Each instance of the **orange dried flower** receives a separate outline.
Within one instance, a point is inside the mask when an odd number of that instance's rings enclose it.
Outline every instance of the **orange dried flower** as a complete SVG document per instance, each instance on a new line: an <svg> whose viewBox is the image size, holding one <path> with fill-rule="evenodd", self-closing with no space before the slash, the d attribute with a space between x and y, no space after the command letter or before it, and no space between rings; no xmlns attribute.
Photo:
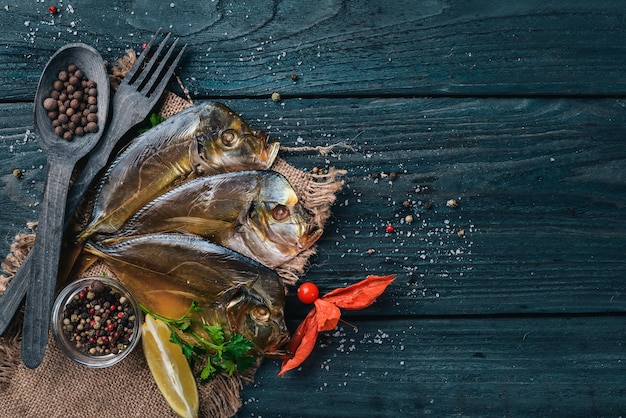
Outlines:
<svg viewBox="0 0 626 418"><path fill-rule="evenodd" d="M338 288L315 300L313 309L308 314L296 330L286 349L294 353L292 358L284 360L279 375L281 376L288 371L299 366L310 354L315 346L319 331L329 331L335 328L339 322L341 313L340 309L355 310L363 309L371 305L384 291L389 284L395 280L395 275L387 276L369 276L365 279L353 285L343 288Z"/></svg>

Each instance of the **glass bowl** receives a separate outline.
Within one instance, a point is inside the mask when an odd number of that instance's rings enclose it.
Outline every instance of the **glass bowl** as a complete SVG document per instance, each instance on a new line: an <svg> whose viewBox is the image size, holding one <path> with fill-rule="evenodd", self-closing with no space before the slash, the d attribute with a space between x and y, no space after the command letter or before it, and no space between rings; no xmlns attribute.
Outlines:
<svg viewBox="0 0 626 418"><path fill-rule="evenodd" d="M140 338L142 315L139 305L128 289L118 281L110 278L97 276L79 279L63 289L55 300L52 312L52 329L57 343L64 353L73 360L86 366L98 368L108 367L117 363L127 356L137 344Z"/></svg>

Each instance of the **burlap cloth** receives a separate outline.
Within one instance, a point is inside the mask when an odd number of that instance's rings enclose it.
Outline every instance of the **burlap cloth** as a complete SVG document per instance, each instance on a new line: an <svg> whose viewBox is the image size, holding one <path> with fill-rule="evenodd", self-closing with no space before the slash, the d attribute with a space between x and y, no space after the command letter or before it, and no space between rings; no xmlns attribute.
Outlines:
<svg viewBox="0 0 626 418"><path fill-rule="evenodd" d="M61 417L65 418L105 416L112 418L141 417L176 417L159 391L148 368L140 345L125 359L116 365L105 369L88 368L72 361L62 353L51 336L44 360L40 366L33 370L27 368L20 362L20 312L12 328L0 340L0 417ZM331 168L324 174L307 173L295 168L279 158L272 167L289 180L305 208L313 214L315 223L322 228L329 216L336 192L343 186L337 177L345 172ZM198 384L201 417L232 417L241 406L240 389L252 378L235 375L231 377L220 376L206 384ZM34 231L20 233L16 237L2 266L7 275L0 275L0 294L4 292L5 288L32 246L35 236ZM287 285L295 283L305 270L309 257L315 253L315 248L306 251L288 263L276 269ZM168 117L191 105L190 101L167 91L159 112L163 117ZM133 64L135 57L134 52L128 51L127 55L112 68L111 83L113 88ZM106 271L109 276L113 276L105 265L101 261L88 270L83 276ZM29 228L34 228L36 224L28 223Z"/></svg>

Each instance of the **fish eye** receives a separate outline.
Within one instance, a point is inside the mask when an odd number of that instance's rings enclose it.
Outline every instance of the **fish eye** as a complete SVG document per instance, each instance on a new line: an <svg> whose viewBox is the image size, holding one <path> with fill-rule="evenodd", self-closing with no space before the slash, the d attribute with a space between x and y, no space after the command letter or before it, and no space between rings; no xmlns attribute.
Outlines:
<svg viewBox="0 0 626 418"><path fill-rule="evenodd" d="M231 130L226 130L221 133L221 140L224 146L231 147L237 142L237 135Z"/></svg>
<svg viewBox="0 0 626 418"><path fill-rule="evenodd" d="M290 212L289 208L284 205L278 204L273 208L271 212L272 218L278 221L280 221L286 219L290 214Z"/></svg>
<svg viewBox="0 0 626 418"><path fill-rule="evenodd" d="M256 320L261 322L265 322L269 321L270 317L270 313L269 309L265 306L256 306L251 312L252 317Z"/></svg>

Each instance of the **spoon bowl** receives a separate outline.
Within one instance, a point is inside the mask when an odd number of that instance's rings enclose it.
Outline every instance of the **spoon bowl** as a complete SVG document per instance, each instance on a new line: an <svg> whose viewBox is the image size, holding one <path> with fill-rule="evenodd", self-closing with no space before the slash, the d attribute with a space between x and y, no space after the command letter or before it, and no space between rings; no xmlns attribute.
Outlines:
<svg viewBox="0 0 626 418"><path fill-rule="evenodd" d="M40 78L34 102L34 128L39 134L41 146L48 155L56 154L65 156L71 153L79 153L84 154L95 146L102 134L107 120L110 100L110 85L102 57L93 47L80 43L74 43L63 46L49 60ZM99 130L94 133L86 133L81 136L75 136L70 142L56 135L51 121L48 116L48 111L43 107L43 103L53 89L53 83L57 80L59 71L67 69L69 64L74 64L84 73L86 78L95 82L97 87L98 109L97 113Z"/></svg>

